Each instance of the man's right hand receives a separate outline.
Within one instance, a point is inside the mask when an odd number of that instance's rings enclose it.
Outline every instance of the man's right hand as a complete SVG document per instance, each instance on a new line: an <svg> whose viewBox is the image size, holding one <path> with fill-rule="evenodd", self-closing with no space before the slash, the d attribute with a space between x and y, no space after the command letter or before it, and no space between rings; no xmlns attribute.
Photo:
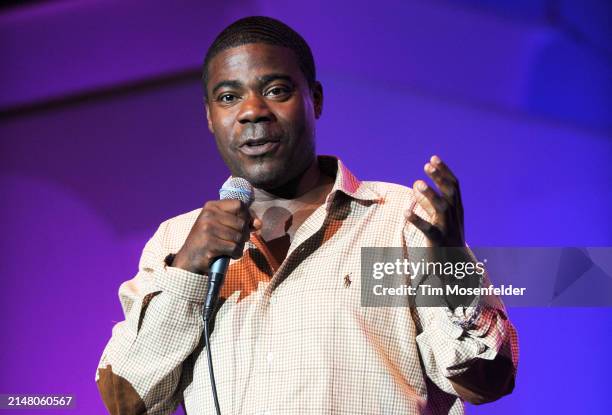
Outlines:
<svg viewBox="0 0 612 415"><path fill-rule="evenodd" d="M261 226L259 219L253 219L248 209L244 203L238 200L229 199L206 202L194 224L184 244L175 256L171 266L180 268L193 273L206 274L213 259L223 255L236 259L242 256L245 242L249 240L250 230L258 230Z"/></svg>

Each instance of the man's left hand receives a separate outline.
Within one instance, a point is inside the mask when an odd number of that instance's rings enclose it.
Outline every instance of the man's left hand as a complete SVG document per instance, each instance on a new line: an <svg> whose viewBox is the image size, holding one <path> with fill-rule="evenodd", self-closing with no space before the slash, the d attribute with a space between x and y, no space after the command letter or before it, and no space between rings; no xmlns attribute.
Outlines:
<svg viewBox="0 0 612 415"><path fill-rule="evenodd" d="M431 223L421 218L414 213L414 209L405 212L407 219L415 226L424 233L430 242L432 247L465 247L464 230L464 218L458 180L448 167L438 156L434 155L424 167L425 172L435 184L439 193L423 180L417 180L413 185L414 192L417 202L429 216Z"/></svg>

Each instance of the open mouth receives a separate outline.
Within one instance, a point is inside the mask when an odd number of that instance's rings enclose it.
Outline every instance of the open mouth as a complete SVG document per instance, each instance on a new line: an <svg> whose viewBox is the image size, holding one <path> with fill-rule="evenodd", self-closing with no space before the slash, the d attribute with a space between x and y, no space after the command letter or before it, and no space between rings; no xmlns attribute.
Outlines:
<svg viewBox="0 0 612 415"><path fill-rule="evenodd" d="M273 151L277 149L280 144L280 140L266 139L256 139L248 140L243 144L239 147L241 152L249 156L259 156Z"/></svg>

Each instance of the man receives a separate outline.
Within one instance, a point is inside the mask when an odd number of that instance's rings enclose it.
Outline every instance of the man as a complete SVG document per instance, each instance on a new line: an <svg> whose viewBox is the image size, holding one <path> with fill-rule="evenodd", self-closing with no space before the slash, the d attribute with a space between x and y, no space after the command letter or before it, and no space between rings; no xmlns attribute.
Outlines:
<svg viewBox="0 0 612 415"><path fill-rule="evenodd" d="M204 207L165 221L144 247L137 276L121 285L119 295L126 319L116 325L99 364L96 379L102 397L111 414L170 414L182 401L188 414L215 413L202 334L202 310L207 284L207 270L213 259L223 255L233 257L221 293L221 300L210 341L222 414L274 413L279 414L463 414L463 399L475 403L489 402L512 391L517 361L516 334L500 303L482 303L475 307L362 307L360 300L360 247L464 246L462 208L457 180L440 158L434 155L424 168L439 190L418 179L412 188L380 182L360 182L338 159L315 156L315 123L323 111L323 88L316 79L314 62L308 45L296 32L274 18L250 17L233 23L218 36L206 55L203 75L208 126L233 176L246 178L254 187L254 201L250 208L235 200L209 201Z"/></svg>

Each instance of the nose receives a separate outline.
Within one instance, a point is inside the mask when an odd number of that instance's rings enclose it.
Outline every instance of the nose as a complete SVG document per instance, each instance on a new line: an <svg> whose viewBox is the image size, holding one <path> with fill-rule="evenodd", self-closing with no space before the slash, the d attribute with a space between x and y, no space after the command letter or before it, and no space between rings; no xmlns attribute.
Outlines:
<svg viewBox="0 0 612 415"><path fill-rule="evenodd" d="M274 116L269 107L264 97L256 93L249 93L240 106L240 111L237 118L240 123L244 124L249 122L253 123L269 121L273 120Z"/></svg>

